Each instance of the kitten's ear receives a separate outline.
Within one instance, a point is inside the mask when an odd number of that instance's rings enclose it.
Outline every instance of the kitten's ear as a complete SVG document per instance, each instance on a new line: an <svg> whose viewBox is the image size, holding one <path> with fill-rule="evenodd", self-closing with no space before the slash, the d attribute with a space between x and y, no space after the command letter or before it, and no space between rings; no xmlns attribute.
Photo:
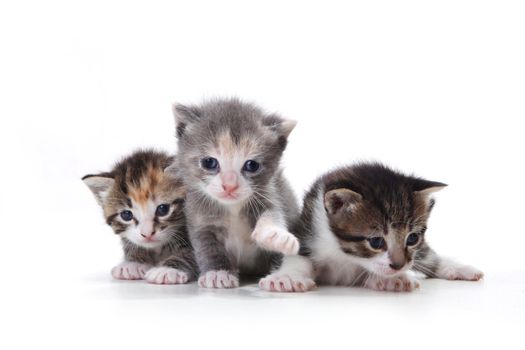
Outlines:
<svg viewBox="0 0 525 350"><path fill-rule="evenodd" d="M263 118L263 125L269 128L280 136L286 138L288 138L289 135L295 127L297 123L297 121L290 119L284 119L276 115L270 115Z"/></svg>
<svg viewBox="0 0 525 350"><path fill-rule="evenodd" d="M422 179L414 179L412 184L414 192L425 196L430 196L430 195L443 189L448 186L445 184L440 182L430 181Z"/></svg>
<svg viewBox="0 0 525 350"><path fill-rule="evenodd" d="M172 110L175 118L176 128L177 137L181 137L184 133L186 125L190 124L194 122L200 118L200 111L197 107L193 106L188 106L177 103L172 104Z"/></svg>
<svg viewBox="0 0 525 350"><path fill-rule="evenodd" d="M177 173L177 169L175 161L174 161L169 164L169 165L164 168L164 172L169 175L171 176L175 176Z"/></svg>
<svg viewBox="0 0 525 350"><path fill-rule="evenodd" d="M98 175L87 175L82 178L82 181L87 185L94 195L99 205L103 206L107 198L110 189L111 189L115 182L114 177L110 174L102 174Z"/></svg>
<svg viewBox="0 0 525 350"><path fill-rule="evenodd" d="M358 193L346 188L340 188L332 190L325 193L324 198L324 203L325 209L329 214L333 215L343 209L350 210L362 200L362 196Z"/></svg>

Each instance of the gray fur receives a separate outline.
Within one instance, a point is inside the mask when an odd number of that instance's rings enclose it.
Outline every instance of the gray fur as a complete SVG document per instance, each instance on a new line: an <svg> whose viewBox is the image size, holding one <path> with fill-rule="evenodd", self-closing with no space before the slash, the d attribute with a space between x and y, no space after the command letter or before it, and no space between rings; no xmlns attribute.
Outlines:
<svg viewBox="0 0 525 350"><path fill-rule="evenodd" d="M179 155L176 164L176 170L185 183L187 190L186 212L190 237L201 273L214 270L226 270L233 274L249 274L260 275L268 273L273 266L281 260L281 254L259 248L255 242L250 242L250 235L262 213L269 210L283 216L287 227L297 218L299 211L294 194L279 168L280 159L286 146L288 135L293 127L289 122L274 114L266 113L256 106L233 99L221 99L211 101L195 106L175 105L174 112L176 117ZM209 149L219 146L221 135L227 133L236 148L246 140L256 140L257 155L262 169L258 174L243 174L243 178L249 183L249 187L255 192L240 205L237 216L231 214L231 209L211 196L203 190L203 186L207 185L211 176L200 164L201 159L208 156ZM227 240L239 240L252 250L248 251L235 252L228 248ZM241 232L230 232L228 228L235 227L239 223L246 223L246 229Z"/></svg>

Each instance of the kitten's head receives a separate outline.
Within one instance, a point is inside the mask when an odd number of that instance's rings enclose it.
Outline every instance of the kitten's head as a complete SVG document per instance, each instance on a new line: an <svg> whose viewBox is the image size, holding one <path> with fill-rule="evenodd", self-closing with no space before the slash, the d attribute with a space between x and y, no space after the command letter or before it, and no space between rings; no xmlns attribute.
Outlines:
<svg viewBox="0 0 525 350"><path fill-rule="evenodd" d="M163 245L185 225L183 210L185 191L181 181L172 175L172 171L165 169L173 163L174 158L160 152L149 150L145 151L138 151L118 162L111 172L94 175L86 175L83 180L93 193L97 201L103 209L107 224L111 226L115 233L128 240L140 246L147 248L155 248Z"/></svg>
<svg viewBox="0 0 525 350"><path fill-rule="evenodd" d="M339 243L342 250L347 254L362 259L356 259L368 270L378 275L392 276L412 268L415 254L421 248L425 238L425 233L430 212L434 204L431 194L444 188L446 184L403 175L379 164L361 164L356 166L338 170L325 176L324 181L325 185L324 204L331 228Z"/></svg>
<svg viewBox="0 0 525 350"><path fill-rule="evenodd" d="M278 168L280 159L287 143L288 136L295 126L295 121L286 120L274 114L268 114L252 104L244 103L236 99L210 101L199 106L186 106L178 104L173 107L176 119L178 143L181 160L179 168L188 187L216 200L222 204L229 205L240 203L256 193L263 197L267 195L265 187Z"/></svg>

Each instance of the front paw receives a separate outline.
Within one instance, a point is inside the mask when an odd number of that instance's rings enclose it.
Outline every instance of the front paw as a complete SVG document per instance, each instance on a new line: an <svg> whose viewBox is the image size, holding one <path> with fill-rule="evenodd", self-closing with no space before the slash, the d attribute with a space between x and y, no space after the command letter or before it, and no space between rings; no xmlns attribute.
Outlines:
<svg viewBox="0 0 525 350"><path fill-rule="evenodd" d="M112 276L116 279L123 280L137 280L144 279L146 273L151 267L148 265L135 262L122 262L122 263L114 267L111 271Z"/></svg>
<svg viewBox="0 0 525 350"><path fill-rule="evenodd" d="M278 252L287 255L294 255L298 253L299 249L299 242L297 238L286 229L282 227L270 225L258 227L251 233L251 238L266 249Z"/></svg>
<svg viewBox="0 0 525 350"><path fill-rule="evenodd" d="M182 271L172 268L163 266L165 267L160 267L150 268L145 275L145 280L150 283L157 284L182 284L187 283L189 278L188 274Z"/></svg>
<svg viewBox="0 0 525 350"><path fill-rule="evenodd" d="M420 283L416 278L409 276L405 274L401 274L401 275L393 277L388 278L386 277L372 276L367 279L365 283L365 287L375 290L380 291L407 292L411 292L420 287Z"/></svg>
<svg viewBox="0 0 525 350"><path fill-rule="evenodd" d="M239 280L237 276L228 271L222 270L212 270L203 274L199 277L198 282L199 287L206 288L217 288L221 289L226 288L235 288L239 286Z"/></svg>
<svg viewBox="0 0 525 350"><path fill-rule="evenodd" d="M474 281L478 281L483 278L484 275L483 272L473 267L466 265L460 265L452 264L450 265L446 265L441 268L440 275L444 278L448 280L457 280Z"/></svg>
<svg viewBox="0 0 525 350"><path fill-rule="evenodd" d="M305 292L314 289L316 286L315 282L310 278L298 275L292 275L280 274L276 273L267 276L259 281L259 287L264 290L272 292Z"/></svg>

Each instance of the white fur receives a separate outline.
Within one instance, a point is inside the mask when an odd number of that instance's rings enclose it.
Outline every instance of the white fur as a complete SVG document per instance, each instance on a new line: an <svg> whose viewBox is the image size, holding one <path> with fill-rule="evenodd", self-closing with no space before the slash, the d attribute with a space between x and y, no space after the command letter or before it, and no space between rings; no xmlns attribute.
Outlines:
<svg viewBox="0 0 525 350"><path fill-rule="evenodd" d="M317 278L323 283L334 285L351 285L362 271L361 265L357 262L360 258L349 256L342 251L336 238L330 228L324 207L324 201L323 197L320 193L315 201L313 224L312 230L315 234L311 243L312 249L312 258L317 271L319 272Z"/></svg>
<svg viewBox="0 0 525 350"><path fill-rule="evenodd" d="M205 288L217 288L221 289L226 288L235 288L239 286L239 282L238 277L232 274L227 271L221 270L213 270L207 272L199 277L198 282L198 286Z"/></svg>
<svg viewBox="0 0 525 350"><path fill-rule="evenodd" d="M242 215L240 215L241 205L233 205L228 207L228 216L225 222L226 229L228 234L225 238L225 248L230 255L234 257L239 267L244 270L251 270L255 268L256 261L255 257L259 249L255 243L250 238L251 227L247 219Z"/></svg>
<svg viewBox="0 0 525 350"><path fill-rule="evenodd" d="M124 261L120 264L114 267L111 271L112 276L116 279L125 280L135 280L144 279L146 273L151 267L151 266L135 262Z"/></svg>
<svg viewBox="0 0 525 350"><path fill-rule="evenodd" d="M263 290L275 292L305 292L315 288L316 285L313 279L313 267L311 261L306 257L295 255L297 256L288 256L284 257L282 265L278 270L267 276L259 281L259 285Z"/></svg>
<svg viewBox="0 0 525 350"><path fill-rule="evenodd" d="M124 221L119 214L118 220L128 226L127 230L120 234L135 244L148 249L154 249L159 248L167 242L170 238L168 231L156 231L152 237L151 235L154 227L154 222L156 210L159 205L163 203L158 200L149 199L142 206L132 200L132 208L128 209L133 213L133 215L139 222L139 226L135 225L133 220L128 222ZM169 218L175 208L172 204L168 213L164 218ZM147 239L147 236L151 236L152 241Z"/></svg>
<svg viewBox="0 0 525 350"><path fill-rule="evenodd" d="M182 271L178 270L174 268L166 267L154 267L147 271L144 278L147 282L155 284L182 284L187 283L188 279L188 274Z"/></svg>
<svg viewBox="0 0 525 350"><path fill-rule="evenodd" d="M233 205L241 203L250 197L253 193L253 192L249 184L244 177L241 172L245 162L256 157L256 154L251 154L241 149L236 149L231 153L225 150L219 149L211 149L209 155L214 158L219 162L220 171L214 175L210 175L208 184L204 187L204 191L219 202L225 205ZM223 198L224 193L222 175L226 173L234 174L237 180L238 189L235 192L235 198Z"/></svg>
<svg viewBox="0 0 525 350"><path fill-rule="evenodd" d="M405 292L410 292L420 287L419 281L415 278L405 273L403 273L390 278L386 278L382 276L373 275L368 277L364 283L364 287L375 290L382 291Z"/></svg>
<svg viewBox="0 0 525 350"><path fill-rule="evenodd" d="M450 259L441 259L439 268L437 272L438 277L441 278L451 280L459 280L476 281L480 280L484 276L483 272L473 267L466 265L460 264Z"/></svg>
<svg viewBox="0 0 525 350"><path fill-rule="evenodd" d="M281 213L276 211L265 211L259 218L254 230L251 235L251 238L266 249L278 252L287 255L293 255L298 253L299 249L299 242L297 238L287 230Z"/></svg>
<svg viewBox="0 0 525 350"><path fill-rule="evenodd" d="M253 239L263 247L269 250L276 251L288 255L298 254L299 248L299 243L298 239L285 228L269 224L260 226L255 229L251 236Z"/></svg>

